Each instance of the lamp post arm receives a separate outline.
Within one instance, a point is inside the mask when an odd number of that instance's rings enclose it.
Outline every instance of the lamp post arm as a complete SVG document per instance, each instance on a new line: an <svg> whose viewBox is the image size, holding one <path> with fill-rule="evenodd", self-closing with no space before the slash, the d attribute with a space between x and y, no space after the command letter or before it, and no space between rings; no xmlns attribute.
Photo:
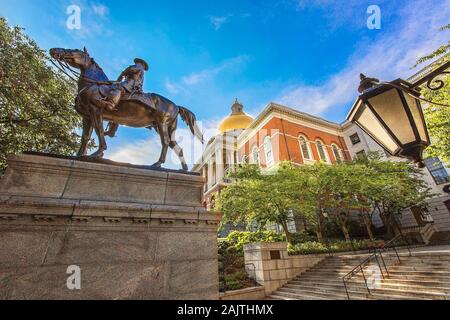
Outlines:
<svg viewBox="0 0 450 320"><path fill-rule="evenodd" d="M419 79L411 85L411 88L417 88L422 85L422 84L427 83L427 87L432 90L438 90L442 88L445 84L442 80L433 80L438 76L444 74L450 74L450 72L445 70L450 69L450 61L448 61L433 71L423 77ZM432 86L433 81L434 82L438 84L437 86Z"/></svg>

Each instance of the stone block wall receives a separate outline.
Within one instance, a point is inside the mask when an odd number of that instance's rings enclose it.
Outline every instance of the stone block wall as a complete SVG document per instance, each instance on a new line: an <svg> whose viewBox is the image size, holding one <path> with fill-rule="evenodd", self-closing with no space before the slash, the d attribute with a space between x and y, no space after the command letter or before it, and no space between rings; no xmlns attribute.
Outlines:
<svg viewBox="0 0 450 320"><path fill-rule="evenodd" d="M254 243L244 246L244 256L247 273L265 288L265 293L270 294L297 276L306 271L327 257L323 254L311 255L304 255L288 256L287 242L279 242L277 243Z"/></svg>
<svg viewBox="0 0 450 320"><path fill-rule="evenodd" d="M237 290L229 291L222 293L220 293L219 299L222 300L240 300L238 301L247 300L262 300L266 297L265 288L263 287L250 287L252 288L248 288Z"/></svg>
<svg viewBox="0 0 450 320"><path fill-rule="evenodd" d="M217 228L222 215L205 211L200 202L203 178L193 175L140 169L70 160L27 155L10 157L8 169L0 181L0 299L218 299ZM79 266L81 285L79 289L71 290L67 285L69 266Z"/></svg>

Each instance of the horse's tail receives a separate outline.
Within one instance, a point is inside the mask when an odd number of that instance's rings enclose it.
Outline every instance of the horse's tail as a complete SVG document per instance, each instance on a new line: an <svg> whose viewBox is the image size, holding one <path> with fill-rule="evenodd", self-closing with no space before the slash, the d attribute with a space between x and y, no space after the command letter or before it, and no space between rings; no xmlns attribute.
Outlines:
<svg viewBox="0 0 450 320"><path fill-rule="evenodd" d="M178 105L179 111L179 113L183 121L187 124L191 131L193 135L195 135L202 143L203 145L204 141L203 135L202 133L197 125L195 116L191 111L186 108L179 106Z"/></svg>

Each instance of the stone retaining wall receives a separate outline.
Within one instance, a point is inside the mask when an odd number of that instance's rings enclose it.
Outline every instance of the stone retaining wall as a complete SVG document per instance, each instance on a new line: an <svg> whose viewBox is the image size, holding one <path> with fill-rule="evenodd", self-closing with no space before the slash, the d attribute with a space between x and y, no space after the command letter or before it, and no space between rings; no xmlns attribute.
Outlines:
<svg viewBox="0 0 450 320"><path fill-rule="evenodd" d="M264 299L266 294L265 292L265 288L261 286L262 287L254 287L237 290L229 291L222 293L220 293L219 299L222 300L260 300Z"/></svg>
<svg viewBox="0 0 450 320"><path fill-rule="evenodd" d="M246 265L246 270L249 275L256 280L259 284L263 286L267 295L272 293L297 276L306 271L327 257L327 254L300 255L292 256L288 256L287 246L287 242L279 242L277 243L253 243L244 246L244 257Z"/></svg>

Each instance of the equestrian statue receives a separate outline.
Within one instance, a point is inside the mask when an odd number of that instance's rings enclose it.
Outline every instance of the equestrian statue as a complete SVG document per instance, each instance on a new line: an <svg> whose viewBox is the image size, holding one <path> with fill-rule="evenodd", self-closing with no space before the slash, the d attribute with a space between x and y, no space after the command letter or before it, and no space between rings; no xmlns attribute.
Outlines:
<svg viewBox="0 0 450 320"><path fill-rule="evenodd" d="M55 66L68 75L72 79L77 80L78 86L78 91L75 101L75 110L81 115L83 123L81 144L77 156L86 156L88 143L94 129L98 138L99 144L98 150L89 157L102 158L107 147L105 135L114 137L119 125L124 125L129 127L154 129L160 135L162 147L160 157L153 167L159 167L166 162L167 151L169 147L174 150L180 160L183 170L187 171L188 167L183 156L183 151L175 140L175 133L179 114L191 131L203 144L203 136L196 123L196 116L185 107L179 106L163 96L153 93L143 93L144 74L149 68L147 62L138 58L134 59L135 64L128 67L122 72L116 81L110 81L101 68L89 54L87 50L52 48L50 52L51 57L56 60ZM103 121L109 121L107 132L104 131ZM74 79L67 71L71 71L79 79ZM73 70L71 67L80 71Z"/></svg>

